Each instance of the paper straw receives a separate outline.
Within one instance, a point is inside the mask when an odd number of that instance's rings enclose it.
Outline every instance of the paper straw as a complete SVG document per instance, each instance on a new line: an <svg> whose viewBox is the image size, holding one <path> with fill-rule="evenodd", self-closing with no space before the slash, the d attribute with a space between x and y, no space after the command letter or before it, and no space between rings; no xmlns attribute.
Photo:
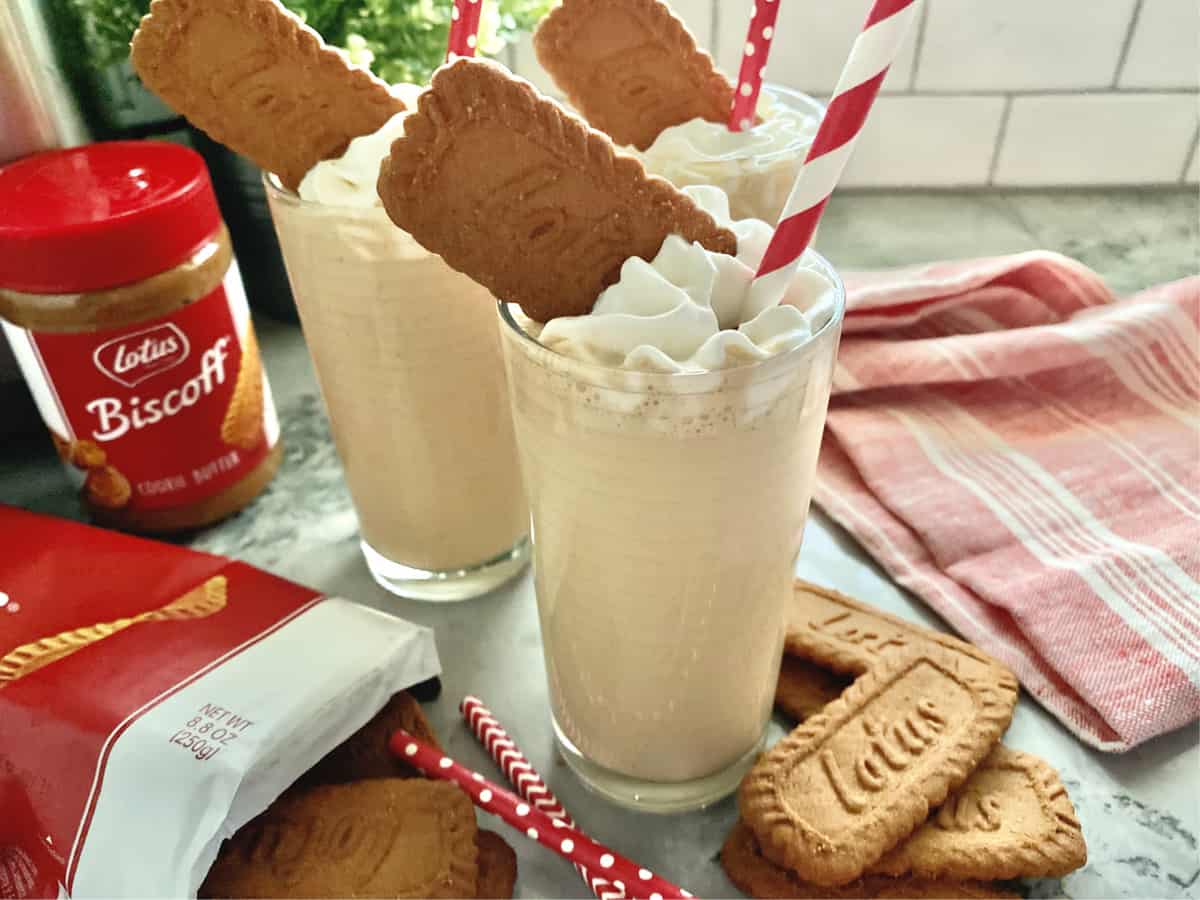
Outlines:
<svg viewBox="0 0 1200 900"><path fill-rule="evenodd" d="M758 0L754 7L748 31L728 123L728 129L735 132L749 129L754 123L757 102L764 78L765 69L775 30L775 24L781 0Z"/></svg>
<svg viewBox="0 0 1200 900"><path fill-rule="evenodd" d="M510 783L526 801L553 818L560 818L573 828L577 828L576 824L493 714L477 697L467 696L460 705L461 714L477 738L487 749ZM584 882L599 900L623 900L625 893L602 876L591 874L586 867L577 863L575 867Z"/></svg>
<svg viewBox="0 0 1200 900"><path fill-rule="evenodd" d="M821 214L846 165L879 88L915 15L915 0L874 0L863 29L855 41L832 98L790 195L775 232L756 274L756 278L779 278L787 282L792 276L801 256L811 241Z"/></svg>
<svg viewBox="0 0 1200 900"><path fill-rule="evenodd" d="M453 782L459 786L481 810L495 815L543 846L573 863L603 872L633 900L660 900L690 897L678 887L629 859L596 842L568 824L564 819L551 817L514 794L461 765L403 729L397 729L388 741L391 752L429 777Z"/></svg>
<svg viewBox="0 0 1200 900"><path fill-rule="evenodd" d="M478 31L483 0L453 0L452 17L449 33L447 58L448 62L458 57L471 57L475 55Z"/></svg>

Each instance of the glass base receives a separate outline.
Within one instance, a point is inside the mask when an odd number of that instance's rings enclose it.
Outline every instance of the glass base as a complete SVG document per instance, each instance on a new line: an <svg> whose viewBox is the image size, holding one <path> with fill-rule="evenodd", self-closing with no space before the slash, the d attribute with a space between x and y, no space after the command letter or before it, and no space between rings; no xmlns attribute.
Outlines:
<svg viewBox="0 0 1200 900"><path fill-rule="evenodd" d="M588 789L625 808L648 813L674 813L698 810L725 798L736 790L745 775L756 762L764 747L766 735L766 727L755 744L741 757L720 771L685 782L653 782L630 777L599 766L585 757L566 735L552 715L552 721L558 748L565 761Z"/></svg>
<svg viewBox="0 0 1200 900"><path fill-rule="evenodd" d="M359 542L369 569L375 581L387 591L402 597L433 602L452 602L473 598L489 592L515 577L526 567L530 558L530 542L526 536L504 553L477 565L455 570L429 571L407 566L389 559L374 549L364 540Z"/></svg>

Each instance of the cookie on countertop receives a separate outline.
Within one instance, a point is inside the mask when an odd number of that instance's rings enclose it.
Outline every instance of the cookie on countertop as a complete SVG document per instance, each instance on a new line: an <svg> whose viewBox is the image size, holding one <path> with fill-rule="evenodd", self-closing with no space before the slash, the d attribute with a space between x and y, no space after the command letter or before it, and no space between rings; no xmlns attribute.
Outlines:
<svg viewBox="0 0 1200 900"><path fill-rule="evenodd" d="M767 859L796 872L802 880L826 886L840 886L854 880L915 830L952 790L965 782L998 741L1012 718L1016 686L1004 670L964 663L962 656L927 641L913 648L885 656L820 713L803 723L761 757L739 788L739 808Z"/></svg>
<svg viewBox="0 0 1200 900"><path fill-rule="evenodd" d="M1016 691L1016 681L1003 664L972 644L951 635L911 623L836 591L796 578L788 614L788 624L785 640L785 652L839 673L850 675L862 674L888 655L906 651L923 643L932 643L958 656L964 670L987 676L992 669L1002 670L1003 680Z"/></svg>
<svg viewBox="0 0 1200 900"><path fill-rule="evenodd" d="M298 780L298 785L336 784L372 778L405 777L419 777L419 773L392 754L388 748L388 739L397 728L403 728L426 743L440 750L441 746L420 705L408 691L401 691L390 698L383 708L352 736L332 750Z"/></svg>
<svg viewBox="0 0 1200 900"><path fill-rule="evenodd" d="M897 878L875 875L865 876L841 887L833 888L815 885L801 881L797 876L766 859L759 850L752 831L744 822L738 821L722 848L720 859L726 874L739 889L753 897L768 900L795 898L819 900L856 900L868 898L932 898L987 900L991 898L1018 898L1017 894L980 882L940 881L908 876Z"/></svg>
<svg viewBox="0 0 1200 900"><path fill-rule="evenodd" d="M783 657L775 695L775 706L797 721L802 721L818 713L827 705L838 698L852 682L852 678L834 673L802 658L785 653Z"/></svg>
<svg viewBox="0 0 1200 900"><path fill-rule="evenodd" d="M867 873L942 879L991 881L1027 877L1060 877L1086 864L1087 847L1071 800L1055 769L1038 757L999 745L910 837L868 868ZM818 713L844 689L845 680L805 660L785 654L776 696L776 706L801 721Z"/></svg>
<svg viewBox="0 0 1200 900"><path fill-rule="evenodd" d="M449 898L474 897L477 889L478 869L474 807L465 793L452 783L422 779L372 779L341 785L324 785L285 794L261 815L224 842L198 896L228 898L324 897Z"/></svg>
<svg viewBox="0 0 1200 900"><path fill-rule="evenodd" d="M487 830L479 830L476 838L479 866L477 896L481 900L510 900L513 894L517 873L517 859L513 848L497 833Z"/></svg>
<svg viewBox="0 0 1200 900"><path fill-rule="evenodd" d="M1075 810L1057 772L1041 758L998 745L962 785L912 835L869 868L868 872L895 876L910 875L934 879L966 879L999 880L1032 877L1060 877L1083 866L1087 860L1086 844Z"/></svg>

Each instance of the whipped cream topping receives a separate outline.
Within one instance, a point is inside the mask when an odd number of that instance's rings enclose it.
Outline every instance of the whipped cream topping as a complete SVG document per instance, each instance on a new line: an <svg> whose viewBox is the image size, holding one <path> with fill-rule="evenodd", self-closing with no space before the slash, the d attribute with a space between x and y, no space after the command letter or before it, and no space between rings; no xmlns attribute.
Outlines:
<svg viewBox="0 0 1200 900"><path fill-rule="evenodd" d="M521 317L523 328L548 348L569 357L606 366L643 371L671 373L715 371L762 360L804 344L834 314L836 287L825 275L805 263L789 283L770 278L755 282L753 276L774 231L762 220L731 220L725 192L710 186L685 187L684 192L738 237L737 256L713 253L676 235L668 236L652 263L634 256L623 264L619 281L602 292L589 315L555 318L543 326Z"/></svg>
<svg viewBox="0 0 1200 900"><path fill-rule="evenodd" d="M417 98L424 87L410 84L396 84L391 89L405 102L406 110L391 117L376 131L352 139L343 155L334 159L322 160L312 167L299 184L298 193L302 199L332 206L353 207L382 206L376 187L380 165L389 152L392 143L404 134L404 119L416 106Z"/></svg>
<svg viewBox="0 0 1200 900"><path fill-rule="evenodd" d="M764 89L759 99L758 114L763 121L743 131L731 132L725 124L698 118L665 129L645 151L637 154L648 171L663 177L680 187L695 184L714 184L729 189L728 185L750 173L759 172L780 161L791 162L804 155L813 142L820 118L812 112L790 106Z"/></svg>

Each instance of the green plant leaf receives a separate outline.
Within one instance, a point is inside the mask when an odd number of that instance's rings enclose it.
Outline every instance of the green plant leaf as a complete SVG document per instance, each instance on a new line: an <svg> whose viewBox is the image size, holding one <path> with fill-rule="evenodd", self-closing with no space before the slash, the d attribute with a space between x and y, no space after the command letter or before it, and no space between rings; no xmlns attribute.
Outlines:
<svg viewBox="0 0 1200 900"><path fill-rule="evenodd" d="M327 43L347 50L356 62L369 64L373 71L386 81L423 83L444 59L453 0L283 0L284 4L324 37ZM88 65L98 72L127 57L130 39L141 17L148 11L149 0L57 0L73 9L87 54ZM522 32L530 30L552 5L553 0L486 0L480 37L482 49L494 56Z"/></svg>

